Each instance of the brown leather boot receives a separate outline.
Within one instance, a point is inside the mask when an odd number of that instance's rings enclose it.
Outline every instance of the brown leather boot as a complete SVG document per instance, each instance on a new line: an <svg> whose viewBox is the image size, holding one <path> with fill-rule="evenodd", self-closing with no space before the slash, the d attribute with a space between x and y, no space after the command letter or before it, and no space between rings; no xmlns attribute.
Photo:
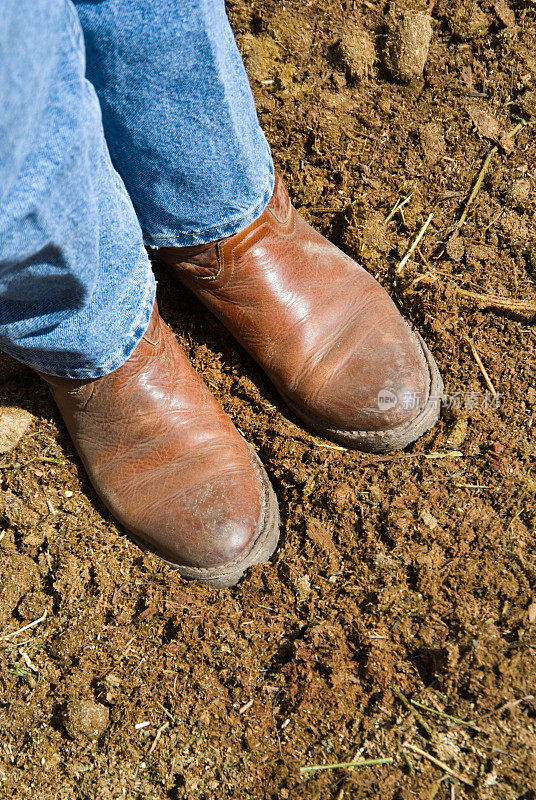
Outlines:
<svg viewBox="0 0 536 800"><path fill-rule="evenodd" d="M196 578L217 588L234 585L249 566L266 561L277 547L279 516L276 498L264 469L252 448L246 443L187 360L172 333L159 316L156 303L144 337L124 365L104 377L93 380L66 380L39 373L47 381L94 487L112 514L144 548L153 552L187 578Z"/></svg>
<svg viewBox="0 0 536 800"><path fill-rule="evenodd" d="M348 446L380 453L408 445L430 428L438 418L443 384L432 355L412 325L402 317L392 300L372 276L307 224L292 206L282 180L277 174L273 197L260 217L238 234L211 244L185 248L159 248L156 257L172 267L173 273L205 303L263 368L291 409L314 429Z"/></svg>

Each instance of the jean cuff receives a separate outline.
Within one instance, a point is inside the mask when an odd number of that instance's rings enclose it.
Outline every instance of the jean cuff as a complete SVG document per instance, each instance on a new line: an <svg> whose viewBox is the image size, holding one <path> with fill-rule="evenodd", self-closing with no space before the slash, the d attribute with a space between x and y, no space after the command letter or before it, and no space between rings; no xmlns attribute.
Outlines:
<svg viewBox="0 0 536 800"><path fill-rule="evenodd" d="M105 359L97 366L89 368L79 368L69 369L64 365L42 359L28 359L21 355L20 350L3 344L2 350L21 363L42 373L62 378L81 380L90 380L99 378L112 372L117 369L125 363L141 340L148 326L154 305L156 292L156 283L153 273L149 271L150 278L138 313L130 326L120 347L111 353L107 353Z"/></svg>
<svg viewBox="0 0 536 800"><path fill-rule="evenodd" d="M263 213L273 194L275 177L273 164L270 159L269 172L267 182L261 198L255 205L238 217L220 221L217 225L197 231L175 233L168 236L151 236L144 230L144 243L148 248L155 249L162 247L177 247L192 246L214 242L233 235L243 230Z"/></svg>

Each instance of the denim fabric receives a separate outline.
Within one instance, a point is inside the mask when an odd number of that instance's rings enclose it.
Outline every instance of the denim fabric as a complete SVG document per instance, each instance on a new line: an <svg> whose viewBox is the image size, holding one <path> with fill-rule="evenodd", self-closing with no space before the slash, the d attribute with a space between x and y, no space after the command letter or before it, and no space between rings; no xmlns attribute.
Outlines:
<svg viewBox="0 0 536 800"><path fill-rule="evenodd" d="M260 215L271 197L274 181L273 166L269 148L260 128L247 77L225 11L223 0L75 0L85 36L87 55L87 76L95 87L101 103L105 134L114 165L121 175L134 204L148 246L154 247L205 243L236 233Z"/></svg>
<svg viewBox="0 0 536 800"><path fill-rule="evenodd" d="M19 360L46 373L79 378L96 377L119 367L138 343L147 325L154 297L154 282L137 219L123 184L111 165L102 130L99 106L93 87L85 80L83 38L75 10L64 0L5 0L0 25L0 348Z"/></svg>
<svg viewBox="0 0 536 800"><path fill-rule="evenodd" d="M262 212L272 192L273 170L269 149L258 125L250 90L225 16L223 0L99 0L77 4L78 15L70 0L4 0L0 25L0 349L43 372L70 378L96 378L122 365L145 332L154 301L155 283L143 244L188 244L209 241L237 232ZM87 73L94 82L103 107L86 75L84 37L87 50Z"/></svg>

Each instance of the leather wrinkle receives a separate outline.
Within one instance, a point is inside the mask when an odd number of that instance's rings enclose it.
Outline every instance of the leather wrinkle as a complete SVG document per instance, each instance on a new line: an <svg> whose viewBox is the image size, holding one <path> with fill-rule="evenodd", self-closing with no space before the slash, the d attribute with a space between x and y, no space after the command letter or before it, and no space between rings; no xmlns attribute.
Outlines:
<svg viewBox="0 0 536 800"><path fill-rule="evenodd" d="M422 401L415 411L402 405L403 392L415 391L423 398L428 397L431 375L425 350L387 293L370 274L311 227L294 209L280 176L276 176L274 194L263 213L244 230L216 244L220 257L221 270L217 282L204 282L180 267L182 248L176 248L174 259L166 255L178 278L184 281L231 332L267 373L281 393L310 419L317 419L326 430L334 429L357 433L390 434L394 427L409 424L420 412ZM392 391L399 397L396 409L379 407L377 397L382 388Z"/></svg>
<svg viewBox="0 0 536 800"><path fill-rule="evenodd" d="M108 375L82 386L67 380L50 380L52 390L93 485L113 515L135 535L154 546L172 561L208 570L228 561L239 564L241 551L245 556L251 552L266 520L265 492L245 442L199 376L195 372L171 332L160 319L156 302L147 337L143 337L134 352L124 365Z"/></svg>

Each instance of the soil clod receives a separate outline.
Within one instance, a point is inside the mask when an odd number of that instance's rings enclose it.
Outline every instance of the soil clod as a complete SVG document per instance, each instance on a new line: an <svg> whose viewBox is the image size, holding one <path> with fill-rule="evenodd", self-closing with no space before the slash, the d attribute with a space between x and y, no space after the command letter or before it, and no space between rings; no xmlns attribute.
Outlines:
<svg viewBox="0 0 536 800"><path fill-rule="evenodd" d="M86 738L90 740L96 740L102 736L106 730L109 724L109 711L107 707L89 700L83 699L77 699L69 702L65 710L63 719L65 729L69 735L74 739Z"/></svg>
<svg viewBox="0 0 536 800"><path fill-rule="evenodd" d="M432 34L432 28L430 16L424 12L417 12L405 11L395 20L390 33L386 57L388 66L395 78L404 81L409 81L415 78L422 76L428 56Z"/></svg>

